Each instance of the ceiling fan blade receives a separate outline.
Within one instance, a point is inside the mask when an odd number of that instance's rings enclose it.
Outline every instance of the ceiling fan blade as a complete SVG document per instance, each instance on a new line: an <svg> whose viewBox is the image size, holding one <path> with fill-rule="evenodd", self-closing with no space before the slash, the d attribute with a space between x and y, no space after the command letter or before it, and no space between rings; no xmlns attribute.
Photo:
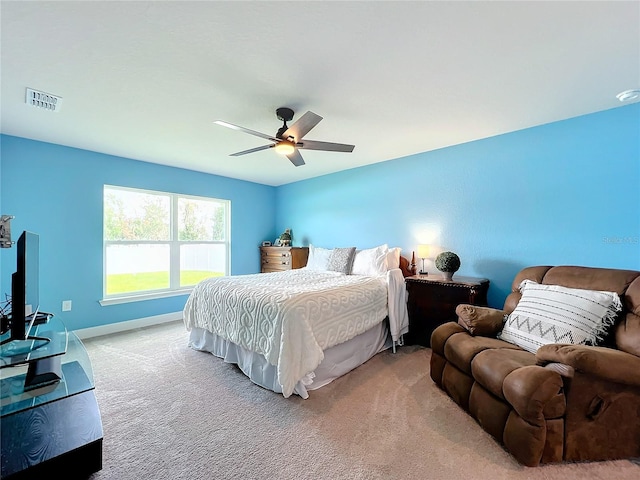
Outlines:
<svg viewBox="0 0 640 480"><path fill-rule="evenodd" d="M310 111L308 111L295 122L284 132L283 136L284 140L291 136L294 137L295 141L299 141L324 118Z"/></svg>
<svg viewBox="0 0 640 480"><path fill-rule="evenodd" d="M301 166L305 164L305 162L298 150L296 149L292 154L286 155L287 157L296 167Z"/></svg>
<svg viewBox="0 0 640 480"><path fill-rule="evenodd" d="M265 134L252 130L223 121L218 120L214 122L214 123L225 127L240 131L256 136L276 142L281 141L273 136Z"/></svg>
<svg viewBox="0 0 640 480"><path fill-rule="evenodd" d="M259 151L275 147L275 143L271 145L266 145L246 150L231 154L229 155L232 156L239 156Z"/></svg>
<svg viewBox="0 0 640 480"><path fill-rule="evenodd" d="M336 143L318 141L310 140L304 140L296 144L297 148L313 150L318 150L340 152L352 152L356 146L351 145Z"/></svg>

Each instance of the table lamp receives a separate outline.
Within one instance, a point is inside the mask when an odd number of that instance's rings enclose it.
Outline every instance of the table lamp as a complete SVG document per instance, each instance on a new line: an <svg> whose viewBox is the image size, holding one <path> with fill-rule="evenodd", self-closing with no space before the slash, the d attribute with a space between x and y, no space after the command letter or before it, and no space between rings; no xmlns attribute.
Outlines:
<svg viewBox="0 0 640 480"><path fill-rule="evenodd" d="M422 259L422 267L419 273L421 275L428 275L428 272L426 272L424 266L424 262L425 258L429 258L431 249L430 245L418 245L417 250L418 257Z"/></svg>

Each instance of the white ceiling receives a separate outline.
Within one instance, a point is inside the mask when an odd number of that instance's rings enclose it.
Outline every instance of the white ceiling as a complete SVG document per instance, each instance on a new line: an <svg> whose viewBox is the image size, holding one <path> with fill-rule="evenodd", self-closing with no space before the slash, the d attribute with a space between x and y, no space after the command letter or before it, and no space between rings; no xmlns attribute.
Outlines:
<svg viewBox="0 0 640 480"><path fill-rule="evenodd" d="M164 1L143 2L97 1L17 2L1 0L1 125L2 133L272 185L286 183L621 106L615 95L624 90L640 87L640 2L597 2L429 2L385 1L262 2ZM274 136L281 123L274 114L281 105L295 109L296 119L309 109L325 118L304 138L357 145L352 154L301 150L307 165L296 167L271 149L235 158L228 154L270 143L259 138L212 124L219 119ZM53 113L25 105L25 87L42 90L63 97L61 112Z"/></svg>

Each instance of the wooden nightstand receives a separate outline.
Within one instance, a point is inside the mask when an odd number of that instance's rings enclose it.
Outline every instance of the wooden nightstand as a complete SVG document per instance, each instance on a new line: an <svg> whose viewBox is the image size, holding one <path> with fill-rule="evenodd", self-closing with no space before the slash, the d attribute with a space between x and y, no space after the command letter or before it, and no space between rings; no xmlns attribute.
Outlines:
<svg viewBox="0 0 640 480"><path fill-rule="evenodd" d="M274 272L296 269L306 266L309 252L308 247L260 247L261 255L261 273Z"/></svg>
<svg viewBox="0 0 640 480"><path fill-rule="evenodd" d="M417 275L405 278L408 295L409 332L403 336L406 345L417 344L429 347L431 334L436 327L444 323L457 320L455 310L458 305L463 303L483 306L487 306L487 292L490 284L489 279L458 276L454 276L452 280L447 282L439 273L426 276Z"/></svg>

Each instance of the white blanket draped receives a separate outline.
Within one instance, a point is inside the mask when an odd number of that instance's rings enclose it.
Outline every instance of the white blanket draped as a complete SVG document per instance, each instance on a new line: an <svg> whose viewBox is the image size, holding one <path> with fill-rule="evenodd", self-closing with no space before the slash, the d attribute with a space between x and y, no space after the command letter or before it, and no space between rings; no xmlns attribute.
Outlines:
<svg viewBox="0 0 640 480"><path fill-rule="evenodd" d="M346 341L362 333L392 314L396 320L390 322L395 340L407 327L404 281L398 285L396 274L388 273L386 278L342 274L334 272L316 272L301 269L283 272L211 278L203 281L194 288L184 308L185 328L200 327L247 349L261 354L273 365L277 366L279 380L285 397L290 396L298 380L315 369L324 358L323 350Z"/></svg>

